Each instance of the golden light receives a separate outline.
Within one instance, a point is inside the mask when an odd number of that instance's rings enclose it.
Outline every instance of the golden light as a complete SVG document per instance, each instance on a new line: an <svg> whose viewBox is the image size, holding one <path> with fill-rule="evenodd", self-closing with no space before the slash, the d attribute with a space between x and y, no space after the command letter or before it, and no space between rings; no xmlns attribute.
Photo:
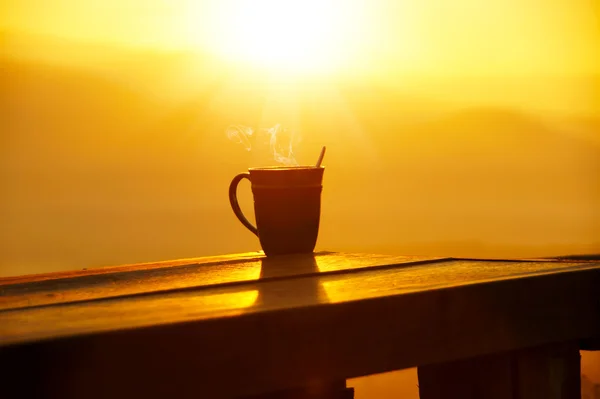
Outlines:
<svg viewBox="0 0 600 399"><path fill-rule="evenodd" d="M289 1L267 0L225 0L208 7L190 2L188 8L186 27L187 40L199 47L218 55L230 61L246 63L280 73L313 72L323 72L330 71L341 66L351 58L353 50L360 44L361 28L360 9L355 3L335 0L299 0ZM199 24L201 20L206 24Z"/></svg>

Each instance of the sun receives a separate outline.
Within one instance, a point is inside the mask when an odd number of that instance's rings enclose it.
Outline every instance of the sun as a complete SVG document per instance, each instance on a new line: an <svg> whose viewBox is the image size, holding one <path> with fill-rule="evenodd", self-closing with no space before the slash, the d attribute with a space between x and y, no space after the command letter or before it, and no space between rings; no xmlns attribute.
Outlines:
<svg viewBox="0 0 600 399"><path fill-rule="evenodd" d="M188 11L188 40L228 60L247 63L274 71L283 72L325 72L338 68L347 62L358 42L356 38L360 25L359 10L352 6L352 2L332 0L222 0L214 3L210 8L192 6ZM201 20L207 21L201 26L197 22Z"/></svg>

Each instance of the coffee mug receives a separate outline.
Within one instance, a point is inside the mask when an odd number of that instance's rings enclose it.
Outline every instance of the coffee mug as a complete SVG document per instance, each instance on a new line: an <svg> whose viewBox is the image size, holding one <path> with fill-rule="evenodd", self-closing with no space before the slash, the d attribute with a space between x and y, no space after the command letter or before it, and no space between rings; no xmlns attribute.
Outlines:
<svg viewBox="0 0 600 399"><path fill-rule="evenodd" d="M302 253L312 253L315 247L319 229L322 183L324 168L311 166L299 166L297 167L278 167L250 168L247 173L241 173L234 177L229 188L229 198L233 211L242 224L258 237L262 248L267 256L283 254ZM256 226L252 225L242 213L237 198L237 188L240 181L245 178L250 181L254 200Z"/></svg>

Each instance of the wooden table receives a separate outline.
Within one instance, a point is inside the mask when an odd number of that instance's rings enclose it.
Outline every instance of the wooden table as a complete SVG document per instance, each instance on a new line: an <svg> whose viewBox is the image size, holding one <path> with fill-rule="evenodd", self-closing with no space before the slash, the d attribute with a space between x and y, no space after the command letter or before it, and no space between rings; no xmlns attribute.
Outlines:
<svg viewBox="0 0 600 399"><path fill-rule="evenodd" d="M354 254L324 252L313 255L266 258L257 253L104 268L0 279L0 397L7 397L108 398L212 398L262 395L296 397L328 391L329 397L351 397L351 391L344 388L344 379L418 366L421 398L578 398L580 347L597 348L600 331L600 261L550 260L497 261Z"/></svg>

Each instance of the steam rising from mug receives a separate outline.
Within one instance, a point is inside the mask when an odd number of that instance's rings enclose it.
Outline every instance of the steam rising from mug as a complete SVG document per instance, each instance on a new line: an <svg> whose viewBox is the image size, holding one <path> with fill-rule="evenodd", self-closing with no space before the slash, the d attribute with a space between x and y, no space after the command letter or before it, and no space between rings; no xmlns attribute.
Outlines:
<svg viewBox="0 0 600 399"><path fill-rule="evenodd" d="M261 128L256 132L250 127L238 124L229 126L226 130L226 134L229 140L242 145L247 151L251 151L253 147L264 145L268 145L275 161L286 166L297 166L298 164L294 156L293 147L300 142L300 136L294 131L282 127L280 123L270 128Z"/></svg>

